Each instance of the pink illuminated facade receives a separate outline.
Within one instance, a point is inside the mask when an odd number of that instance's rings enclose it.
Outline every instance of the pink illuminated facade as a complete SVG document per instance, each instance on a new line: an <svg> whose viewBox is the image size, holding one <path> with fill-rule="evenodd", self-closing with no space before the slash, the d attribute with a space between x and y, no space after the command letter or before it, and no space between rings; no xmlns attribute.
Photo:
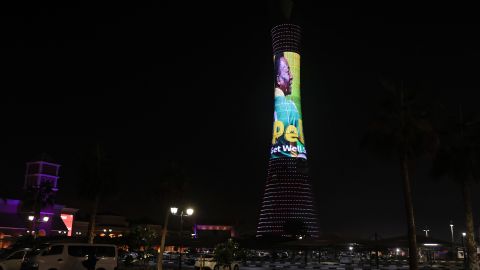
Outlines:
<svg viewBox="0 0 480 270"><path fill-rule="evenodd" d="M77 209L69 208L65 208L63 209L62 210L60 216L68 231L67 232L67 236L72 236L73 228L73 224L75 219L75 215L74 214L79 210Z"/></svg>
<svg viewBox="0 0 480 270"><path fill-rule="evenodd" d="M203 225L195 224L194 227L194 235L196 239L196 237L198 232L201 231L226 231L230 232L230 237L234 238L237 236L233 226L225 225Z"/></svg>

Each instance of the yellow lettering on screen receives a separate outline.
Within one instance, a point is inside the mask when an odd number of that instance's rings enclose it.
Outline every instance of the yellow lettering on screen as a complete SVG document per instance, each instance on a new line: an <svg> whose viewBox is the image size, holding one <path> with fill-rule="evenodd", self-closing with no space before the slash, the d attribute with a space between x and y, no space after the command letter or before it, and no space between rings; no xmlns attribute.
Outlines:
<svg viewBox="0 0 480 270"><path fill-rule="evenodd" d="M297 142L298 140L298 132L296 127L292 125L289 125L286 130L285 133L285 139L289 142Z"/></svg>
<svg viewBox="0 0 480 270"><path fill-rule="evenodd" d="M284 124L280 121L275 121L274 124L273 131L273 135L272 144L275 144L278 138L283 135L284 129Z"/></svg>

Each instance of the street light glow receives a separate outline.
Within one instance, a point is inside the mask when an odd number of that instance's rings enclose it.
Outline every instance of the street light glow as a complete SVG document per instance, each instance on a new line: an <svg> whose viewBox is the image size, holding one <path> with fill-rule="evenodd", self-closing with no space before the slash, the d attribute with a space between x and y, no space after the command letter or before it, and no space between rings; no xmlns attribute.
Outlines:
<svg viewBox="0 0 480 270"><path fill-rule="evenodd" d="M191 208L188 208L186 211L187 215L189 215L189 216L193 214L194 212L195 211Z"/></svg>
<svg viewBox="0 0 480 270"><path fill-rule="evenodd" d="M466 235L465 231L464 233L463 231L462 236L465 237Z"/></svg>
<svg viewBox="0 0 480 270"><path fill-rule="evenodd" d="M34 217L35 216L32 215L28 216L28 220L31 221L35 220L34 219Z"/></svg>
<svg viewBox="0 0 480 270"><path fill-rule="evenodd" d="M454 226L453 222L450 220L450 224L451 236L451 240L453 246L454 240L454 234L453 230Z"/></svg>
<svg viewBox="0 0 480 270"><path fill-rule="evenodd" d="M48 222L49 221L49 217L48 216L44 216L43 219L44 222Z"/></svg>
<svg viewBox="0 0 480 270"><path fill-rule="evenodd" d="M178 208L176 207L171 207L170 209L171 213L175 215L178 211Z"/></svg>

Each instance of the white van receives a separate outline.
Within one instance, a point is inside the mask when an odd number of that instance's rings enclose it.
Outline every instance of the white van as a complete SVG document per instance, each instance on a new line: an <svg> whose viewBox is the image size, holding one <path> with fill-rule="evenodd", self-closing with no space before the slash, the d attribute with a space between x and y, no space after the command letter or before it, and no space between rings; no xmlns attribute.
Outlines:
<svg viewBox="0 0 480 270"><path fill-rule="evenodd" d="M82 263L88 258L88 254L92 254L93 251L97 259L95 270L116 270L118 266L118 253L115 245L99 244L66 243L56 243L50 245L33 258L33 262L38 268L38 270L85 270L86 268Z"/></svg>
<svg viewBox="0 0 480 270"><path fill-rule="evenodd" d="M12 253L3 259L0 259L0 270L17 270L21 268L21 265L26 257L28 256L28 253L32 253L30 249L21 249Z"/></svg>

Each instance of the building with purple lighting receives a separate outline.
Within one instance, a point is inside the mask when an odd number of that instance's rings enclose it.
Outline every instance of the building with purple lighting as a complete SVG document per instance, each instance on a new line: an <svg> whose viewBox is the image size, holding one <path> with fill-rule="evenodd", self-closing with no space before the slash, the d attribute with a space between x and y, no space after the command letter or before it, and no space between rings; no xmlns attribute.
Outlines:
<svg viewBox="0 0 480 270"><path fill-rule="evenodd" d="M231 238L233 238L237 237L237 234L233 226L227 225L208 225L194 224L193 229L193 237L196 238L202 237L204 234L207 238L209 236L208 232L214 232L212 233L217 234L220 232L227 236Z"/></svg>
<svg viewBox="0 0 480 270"><path fill-rule="evenodd" d="M78 209L67 208L63 205L58 204L54 204L41 209L39 217L35 217L32 210L22 205L22 201L18 199L6 199L0 201L0 248L9 246L14 238L19 236L33 233L32 230L33 219L37 220L36 228L39 236L46 236L71 235L73 221L75 213ZM51 183L53 192L58 192L59 169L61 165L41 160L39 161L27 162L25 175L24 190L38 187L43 183L47 181Z"/></svg>

